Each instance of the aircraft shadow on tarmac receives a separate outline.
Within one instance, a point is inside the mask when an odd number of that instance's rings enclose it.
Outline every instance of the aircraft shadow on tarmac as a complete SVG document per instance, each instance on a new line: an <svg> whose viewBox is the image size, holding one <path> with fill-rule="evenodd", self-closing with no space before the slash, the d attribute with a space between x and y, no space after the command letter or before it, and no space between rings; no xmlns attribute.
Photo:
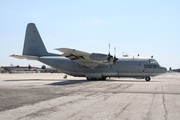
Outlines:
<svg viewBox="0 0 180 120"><path fill-rule="evenodd" d="M117 79L119 80L114 79L98 80L88 80L84 79L83 81L81 78L81 80L65 79L64 80L60 79L21 79L19 80L5 80L3 81L10 82L16 82L27 81L31 82L29 81L40 81L44 82L47 81L51 81L53 83L47 84L46 85L58 86L63 85L79 84L87 83L92 82L113 82L111 83L116 82L117 84L117 82L121 83L122 82L131 83L135 83L139 82L142 83L147 82L143 80L139 80L133 79L135 80L129 79L125 79L127 80L121 79L122 80ZM159 82L157 81L149 81L152 82ZM53 81L54 81L56 81L56 82L54 82ZM58 80L60 80L62 81L60 81ZM58 83L57 81L59 81Z"/></svg>
<svg viewBox="0 0 180 120"><path fill-rule="evenodd" d="M100 81L105 82L117 82L115 83L120 82L118 83L124 82L128 82L132 83L132 82L136 83L137 82L141 82L142 83L147 81L139 80L118 80L108 79L106 80L66 80L58 82L56 82L49 84L45 84L48 85L56 86L61 85L65 85L76 84L80 84L92 82L102 82ZM152 81L155 82L157 81Z"/></svg>
<svg viewBox="0 0 180 120"><path fill-rule="evenodd" d="M52 81L50 84L45 84L48 85L56 86L59 85L64 85L77 84L81 84L89 82L97 82L94 80L89 81L84 79L85 80L69 80L65 79L67 80L57 79L21 79L19 80L3 80L6 82L27 82L25 81L30 82L38 82L42 81L40 82ZM54 81L56 81L56 82L53 82ZM59 81L58 83L57 81Z"/></svg>
<svg viewBox="0 0 180 120"><path fill-rule="evenodd" d="M65 81L56 82L48 84L45 85L49 85L56 86L62 85L66 85L77 84L81 84L89 82L95 82L95 81L81 80L63 80Z"/></svg>

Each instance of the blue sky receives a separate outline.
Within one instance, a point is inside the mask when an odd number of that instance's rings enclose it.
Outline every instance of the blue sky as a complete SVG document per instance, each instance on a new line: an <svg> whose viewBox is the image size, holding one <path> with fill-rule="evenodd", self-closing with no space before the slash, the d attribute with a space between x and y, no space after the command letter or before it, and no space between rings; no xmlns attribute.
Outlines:
<svg viewBox="0 0 180 120"><path fill-rule="evenodd" d="M116 46L117 57L121 57L123 52L129 54L130 58L137 55L149 57L152 55L162 66L176 68L180 68L180 53L179 55L180 47L180 1L178 0L105 0L51 0L47 1L41 0L28 0L24 1L20 0L1 0L0 5L0 66L9 65L11 64L16 65L25 66L29 64L32 66L42 66L44 63L26 60L21 60L9 57L12 54L22 54L26 25L31 22L35 23L40 33L46 47L49 52L59 53L60 52L53 49L64 47L73 48L87 52L108 53L108 44L111 43L111 54L114 54L113 49Z"/></svg>

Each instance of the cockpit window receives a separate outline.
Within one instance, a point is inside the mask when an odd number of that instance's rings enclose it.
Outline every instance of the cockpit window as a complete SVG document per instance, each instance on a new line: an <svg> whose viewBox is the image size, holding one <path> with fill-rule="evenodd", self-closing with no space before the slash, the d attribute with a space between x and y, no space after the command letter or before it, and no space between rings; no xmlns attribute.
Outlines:
<svg viewBox="0 0 180 120"><path fill-rule="evenodd" d="M160 67L160 66L156 60L154 59L149 59L149 63L148 64L144 64L144 68L148 68L152 69L153 68L154 69Z"/></svg>
<svg viewBox="0 0 180 120"><path fill-rule="evenodd" d="M149 59L149 63L152 64L154 64L159 65L157 61L154 59Z"/></svg>

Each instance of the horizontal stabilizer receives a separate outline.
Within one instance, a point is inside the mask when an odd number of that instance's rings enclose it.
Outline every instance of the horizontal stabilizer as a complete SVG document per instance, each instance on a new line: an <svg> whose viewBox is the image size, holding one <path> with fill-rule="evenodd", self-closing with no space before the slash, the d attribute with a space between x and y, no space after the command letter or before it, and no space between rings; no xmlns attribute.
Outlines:
<svg viewBox="0 0 180 120"><path fill-rule="evenodd" d="M18 58L19 59L23 59L34 60L38 60L38 57L37 56L33 56L21 55L16 55L12 54L14 55L10 55L10 57Z"/></svg>

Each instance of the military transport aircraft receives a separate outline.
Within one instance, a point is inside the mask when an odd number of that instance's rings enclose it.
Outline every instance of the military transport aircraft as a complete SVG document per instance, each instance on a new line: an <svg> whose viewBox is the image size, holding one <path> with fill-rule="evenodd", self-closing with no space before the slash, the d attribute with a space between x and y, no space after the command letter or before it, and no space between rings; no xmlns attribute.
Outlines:
<svg viewBox="0 0 180 120"><path fill-rule="evenodd" d="M161 67L155 59L151 58L139 58L141 57L134 58L136 57L130 58L125 57L123 58L116 58L115 54L113 58L109 51L109 54L91 53L89 53L73 49L67 48L59 48L55 49L57 50L63 53L64 54L56 54L47 52L47 51L42 40L38 31L34 23L29 23L27 26L26 31L23 51L22 55L11 55L11 57L19 58L20 59L37 60L48 65L65 73L76 77L86 77L88 81L89 80L104 80L108 77L124 77L145 78L146 81L150 81L150 77L152 76L156 76L161 74L166 73L167 69L165 67Z"/></svg>

